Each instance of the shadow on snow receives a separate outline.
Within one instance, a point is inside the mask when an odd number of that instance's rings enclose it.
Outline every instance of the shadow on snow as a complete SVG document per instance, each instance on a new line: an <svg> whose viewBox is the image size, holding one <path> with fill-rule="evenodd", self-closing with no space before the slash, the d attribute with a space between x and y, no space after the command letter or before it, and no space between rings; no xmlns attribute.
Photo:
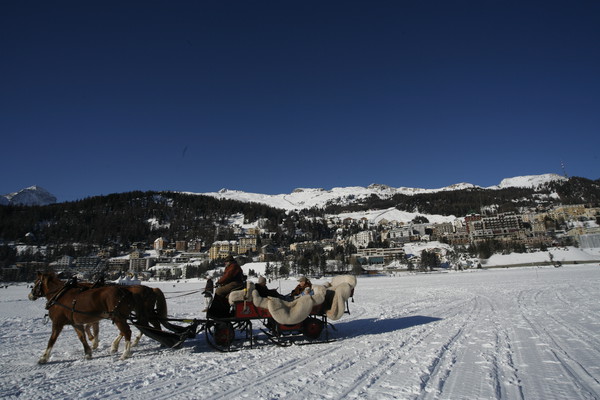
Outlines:
<svg viewBox="0 0 600 400"><path fill-rule="evenodd" d="M373 335L384 334L434 322L441 320L441 318L416 315L402 318L379 319L373 318L352 320L347 322L340 322L333 325L336 328L330 330L330 339L339 340L347 339L367 335ZM199 352L212 349L204 339L205 332L199 332L195 338L191 338L187 340L182 344L182 348L193 347L195 352ZM254 347L271 346L274 344L259 335L255 336ZM151 346L142 349L138 349L134 352L143 354L149 352L156 351L156 347ZM160 349L171 350L164 346L160 346ZM158 344L150 339L151 342Z"/></svg>
<svg viewBox="0 0 600 400"><path fill-rule="evenodd" d="M336 323L335 326L337 330L337 339L356 337L366 335L384 334L434 322L441 320L441 318L416 315L408 317L387 319L377 319L373 318L365 319L360 319L347 322Z"/></svg>

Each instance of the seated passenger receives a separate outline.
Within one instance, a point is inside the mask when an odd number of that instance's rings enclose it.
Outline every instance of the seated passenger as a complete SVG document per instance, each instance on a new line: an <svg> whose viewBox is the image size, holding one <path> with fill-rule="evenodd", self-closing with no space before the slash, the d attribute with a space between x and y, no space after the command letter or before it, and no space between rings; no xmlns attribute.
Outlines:
<svg viewBox="0 0 600 400"><path fill-rule="evenodd" d="M312 283L306 277L302 276L298 279L299 283L294 290L290 293L288 297L293 299L294 298L301 295L306 294L305 291L307 288L309 289L308 294L311 294L312 288Z"/></svg>
<svg viewBox="0 0 600 400"><path fill-rule="evenodd" d="M283 297L274 289L269 289L266 285L266 278L262 276L260 276L257 283L255 286L255 289L261 297L274 297L278 298Z"/></svg>
<svg viewBox="0 0 600 400"><path fill-rule="evenodd" d="M314 292L312 288L310 287L305 287L305 289L303 291L299 296L312 295L314 295Z"/></svg>

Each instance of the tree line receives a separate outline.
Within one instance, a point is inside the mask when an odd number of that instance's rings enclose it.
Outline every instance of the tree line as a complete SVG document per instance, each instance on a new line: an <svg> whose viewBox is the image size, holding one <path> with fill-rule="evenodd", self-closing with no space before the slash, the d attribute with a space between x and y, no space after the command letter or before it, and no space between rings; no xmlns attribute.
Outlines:
<svg viewBox="0 0 600 400"><path fill-rule="evenodd" d="M85 243L103 246L112 245L130 246L134 242L151 242L158 237L165 236L173 240L186 240L200 238L212 240L218 236L216 225L224 222L233 214L242 213L249 222L262 218L276 223L286 218L285 211L266 206L262 204L216 199L209 196L184 194L172 192L129 192L125 193L93 197L73 202L60 203L44 206L0 206L0 241L26 241L34 244Z"/></svg>

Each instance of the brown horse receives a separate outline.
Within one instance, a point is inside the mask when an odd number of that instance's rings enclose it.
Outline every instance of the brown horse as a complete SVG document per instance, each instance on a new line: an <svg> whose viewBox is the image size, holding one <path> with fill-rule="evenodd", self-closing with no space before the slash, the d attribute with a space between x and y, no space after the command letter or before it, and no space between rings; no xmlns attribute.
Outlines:
<svg viewBox="0 0 600 400"><path fill-rule="evenodd" d="M142 285L134 285L130 286L119 286L123 289L131 292L135 300L135 325L147 327L150 326L157 330L162 330L160 322L162 318L164 321L167 317L167 305L165 297L162 291L158 288L152 288ZM92 349L97 348L98 344L99 322L90 324L86 324L85 329L92 342ZM123 335L119 335L113 342L113 350L116 351ZM134 340L132 345L136 346L143 335L141 330L139 334ZM79 285L87 285L84 282Z"/></svg>
<svg viewBox="0 0 600 400"><path fill-rule="evenodd" d="M92 356L92 350L86 340L84 325L96 322L102 319L110 319L117 327L121 335L125 337L126 342L125 349L120 359L125 360L131 354L131 330L127 322L131 312L135 310L135 300L131 293L116 286L110 286L88 289L83 291L77 287L67 285L53 273L38 273L37 277L32 290L28 297L32 300L36 300L41 297L47 297L46 309L52 322L52 332L46 350L39 360L40 365L46 363L49 359L53 347L64 326L69 325L73 326L84 348L85 358L89 360ZM112 349L117 350L113 343Z"/></svg>

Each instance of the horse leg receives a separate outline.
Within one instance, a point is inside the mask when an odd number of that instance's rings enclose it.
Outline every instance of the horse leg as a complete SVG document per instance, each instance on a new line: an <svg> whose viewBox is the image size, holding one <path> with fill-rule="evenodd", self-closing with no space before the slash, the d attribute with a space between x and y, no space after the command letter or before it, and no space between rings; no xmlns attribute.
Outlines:
<svg viewBox="0 0 600 400"><path fill-rule="evenodd" d="M95 350L98 348L99 342L99 322L89 324L85 324L85 330L87 334L88 339L92 341L92 349Z"/></svg>
<svg viewBox="0 0 600 400"><path fill-rule="evenodd" d="M58 324L53 323L52 328L52 332L45 351L38 361L39 364L44 364L48 362L52 349L56 341L62 330L64 325Z"/></svg>
<svg viewBox="0 0 600 400"><path fill-rule="evenodd" d="M125 348L119 360L124 360L131 355L131 330L129 326L125 320L119 319L115 319L114 321L118 328L121 336L125 336Z"/></svg>
<svg viewBox="0 0 600 400"><path fill-rule="evenodd" d="M120 333L114 340L112 343L111 348L111 354L117 352L120 342L123 337L123 334Z"/></svg>
<svg viewBox="0 0 600 400"><path fill-rule="evenodd" d="M84 327L86 333L89 340L93 340L94 338L94 336L92 330L92 324L85 324Z"/></svg>
<svg viewBox="0 0 600 400"><path fill-rule="evenodd" d="M88 360L92 358L92 350L87 342L85 329L84 326L85 325L81 325L77 324L79 325L73 325L73 327L77 334L79 339L83 345L84 349L85 357L85 359L89 359Z"/></svg>
<svg viewBox="0 0 600 400"><path fill-rule="evenodd" d="M93 333L92 348L94 350L98 348L99 342L99 322L95 322L97 323L92 324Z"/></svg>
<svg viewBox="0 0 600 400"><path fill-rule="evenodd" d="M140 330L139 333L135 338L132 343L133 348L134 347L137 346L140 340L143 335L143 334Z"/></svg>

